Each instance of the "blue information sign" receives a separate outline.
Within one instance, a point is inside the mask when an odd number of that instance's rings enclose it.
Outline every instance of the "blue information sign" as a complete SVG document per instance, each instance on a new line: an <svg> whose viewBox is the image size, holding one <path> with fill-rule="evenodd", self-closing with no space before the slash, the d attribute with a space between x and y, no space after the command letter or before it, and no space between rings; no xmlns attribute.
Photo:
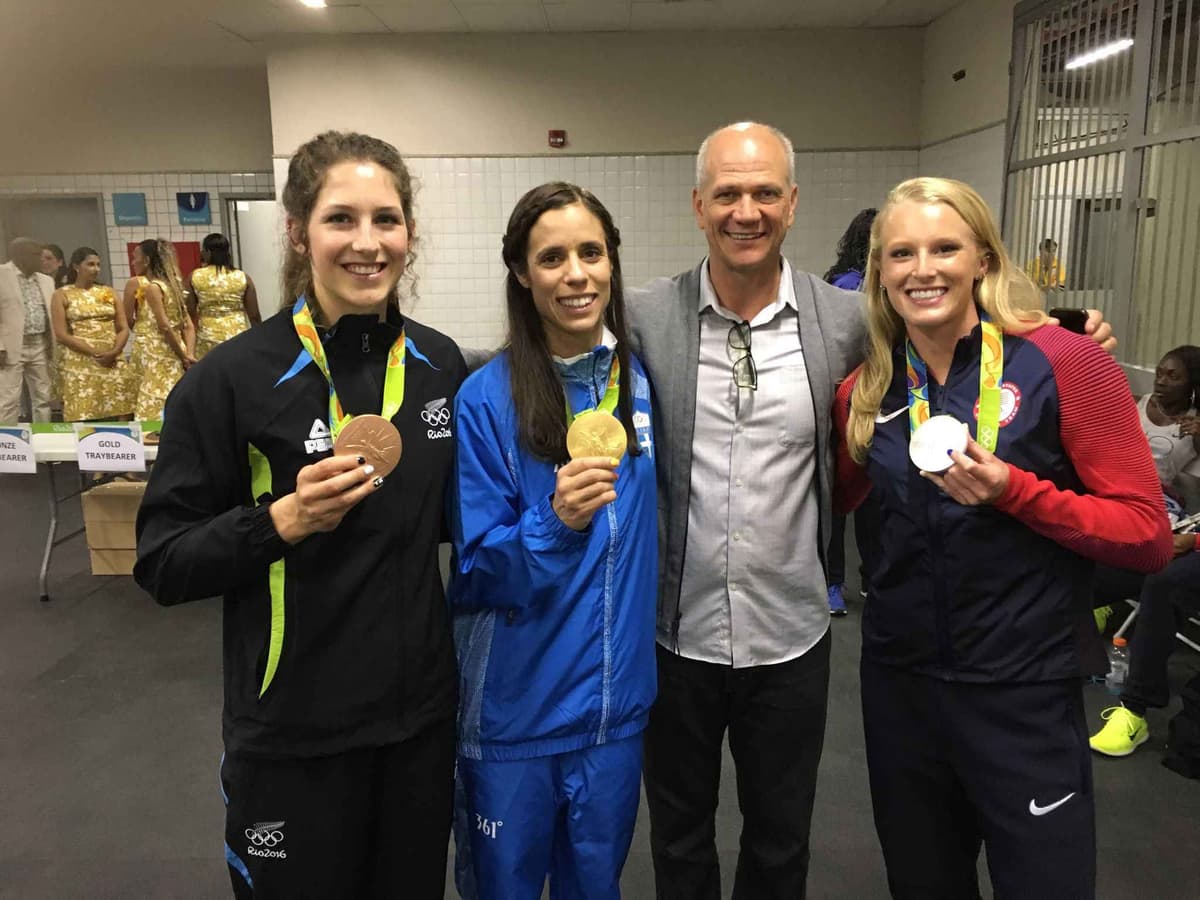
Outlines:
<svg viewBox="0 0 1200 900"><path fill-rule="evenodd" d="M144 193L113 193L113 212L115 224L119 226L144 226L148 225L146 201Z"/></svg>
<svg viewBox="0 0 1200 900"><path fill-rule="evenodd" d="M209 203L209 196L208 192L192 191L176 193L180 225L211 225L211 213Z"/></svg>

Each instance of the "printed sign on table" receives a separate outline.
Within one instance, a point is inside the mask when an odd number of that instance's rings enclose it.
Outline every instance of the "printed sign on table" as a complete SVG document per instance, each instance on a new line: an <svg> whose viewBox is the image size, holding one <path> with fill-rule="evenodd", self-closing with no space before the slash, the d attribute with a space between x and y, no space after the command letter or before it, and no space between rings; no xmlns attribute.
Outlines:
<svg viewBox="0 0 1200 900"><path fill-rule="evenodd" d="M138 422L99 425L75 424L74 429L77 441L78 464L81 471L98 472L132 472L145 470L145 452L141 440L141 428Z"/></svg>
<svg viewBox="0 0 1200 900"><path fill-rule="evenodd" d="M32 443L32 430L27 426L18 426L14 427L0 427L0 473L21 474L29 474L36 473L36 463Z"/></svg>

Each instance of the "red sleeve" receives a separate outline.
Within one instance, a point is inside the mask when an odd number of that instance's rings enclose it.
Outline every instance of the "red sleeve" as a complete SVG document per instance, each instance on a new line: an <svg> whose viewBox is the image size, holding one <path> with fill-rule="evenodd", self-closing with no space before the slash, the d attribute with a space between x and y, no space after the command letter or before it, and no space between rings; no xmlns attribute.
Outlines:
<svg viewBox="0 0 1200 900"><path fill-rule="evenodd" d="M871 484L865 467L856 463L850 456L846 439L851 394L862 368L858 366L837 388L833 409L833 419L836 433L835 448L835 479L833 495L834 513L843 515L857 508L871 491Z"/></svg>
<svg viewBox="0 0 1200 900"><path fill-rule="evenodd" d="M1163 568L1172 558L1173 542L1156 470L1125 376L1113 360L1094 342L1060 327L1042 327L1024 336L1046 355L1052 367L1058 392L1061 442L1087 493L1065 490L1011 464L1008 488L996 503L997 508L1019 519L1035 531L1088 558L1107 565L1149 573Z"/></svg>

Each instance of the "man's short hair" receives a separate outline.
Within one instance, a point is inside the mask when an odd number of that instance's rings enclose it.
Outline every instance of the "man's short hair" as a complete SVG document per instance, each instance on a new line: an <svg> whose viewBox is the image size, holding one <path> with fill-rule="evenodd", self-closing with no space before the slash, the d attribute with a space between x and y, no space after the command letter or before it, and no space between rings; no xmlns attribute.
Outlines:
<svg viewBox="0 0 1200 900"><path fill-rule="evenodd" d="M752 127L759 127L765 129L777 139L784 149L788 165L788 186L795 185L795 163L794 148L790 139L780 130L768 124L751 121L742 121L721 126L713 131L702 141L697 154L695 177L695 185L698 190L703 183L711 140L719 133L729 129L744 131Z"/></svg>

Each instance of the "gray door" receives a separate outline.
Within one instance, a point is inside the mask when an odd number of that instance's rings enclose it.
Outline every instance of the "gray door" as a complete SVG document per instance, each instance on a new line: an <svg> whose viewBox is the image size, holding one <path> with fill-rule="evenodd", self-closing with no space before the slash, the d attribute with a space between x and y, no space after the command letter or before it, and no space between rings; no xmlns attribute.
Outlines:
<svg viewBox="0 0 1200 900"><path fill-rule="evenodd" d="M3 253L7 258L7 242L18 236L28 237L43 243L53 243L61 246L67 259L77 247L86 246L95 249L100 256L103 269L101 278L105 283L113 284L100 196L82 196L48 197L43 195L35 198L0 198L0 233L5 237Z"/></svg>

